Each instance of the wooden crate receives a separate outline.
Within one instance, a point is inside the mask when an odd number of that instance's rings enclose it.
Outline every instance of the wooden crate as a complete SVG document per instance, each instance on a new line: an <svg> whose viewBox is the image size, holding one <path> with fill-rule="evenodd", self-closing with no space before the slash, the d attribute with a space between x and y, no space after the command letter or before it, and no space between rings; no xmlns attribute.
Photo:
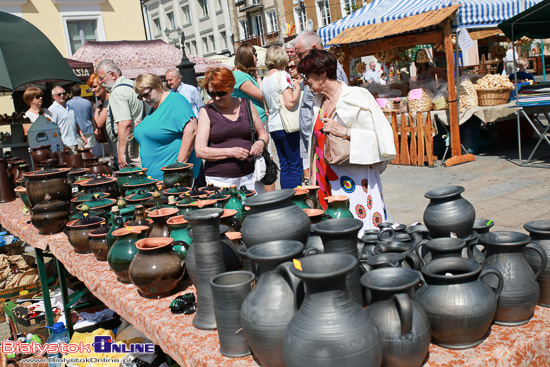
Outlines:
<svg viewBox="0 0 550 367"><path fill-rule="evenodd" d="M430 113L425 113L425 118L423 112L410 113L408 114L400 113L400 124L398 125L397 112L386 112L386 116L391 123L394 136L394 141L397 153L395 159L391 161L392 164L403 165L412 165L423 166L427 163L428 167L433 167L437 158L433 153L433 134L434 130Z"/></svg>

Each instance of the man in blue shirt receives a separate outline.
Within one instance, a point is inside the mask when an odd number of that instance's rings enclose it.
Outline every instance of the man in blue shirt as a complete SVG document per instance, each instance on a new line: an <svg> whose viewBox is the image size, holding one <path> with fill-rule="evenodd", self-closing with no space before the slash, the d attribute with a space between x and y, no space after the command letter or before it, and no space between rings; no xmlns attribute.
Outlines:
<svg viewBox="0 0 550 367"><path fill-rule="evenodd" d="M177 68L172 68L166 72L166 78L168 87L170 87L173 92L176 92L182 95L188 100L191 105L194 115L198 118L200 108L204 106L204 104L199 91L196 87L181 82L181 74Z"/></svg>
<svg viewBox="0 0 550 367"><path fill-rule="evenodd" d="M78 138L78 148L86 147L87 148L95 146L95 139L94 130L95 122L93 117L94 113L91 102L81 97L81 90L80 85L76 84L71 87L72 98L67 102L67 106L71 108L74 112L75 118L81 132L80 136Z"/></svg>
<svg viewBox="0 0 550 367"><path fill-rule="evenodd" d="M69 149L72 154L76 153L78 142L78 137L81 133L74 116L74 111L66 105L67 94L63 87L57 86L52 89L52 96L54 101L48 109L52 115L52 120L60 129L62 141L65 146Z"/></svg>
<svg viewBox="0 0 550 367"><path fill-rule="evenodd" d="M376 64L374 61L370 63L370 69L363 73L363 80L367 83L380 83L380 78L379 74L376 70Z"/></svg>

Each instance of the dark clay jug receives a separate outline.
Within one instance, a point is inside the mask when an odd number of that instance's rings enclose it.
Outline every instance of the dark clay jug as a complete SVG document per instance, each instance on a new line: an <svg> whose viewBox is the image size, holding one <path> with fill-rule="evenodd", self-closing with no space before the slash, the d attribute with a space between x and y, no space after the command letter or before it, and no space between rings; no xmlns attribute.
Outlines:
<svg viewBox="0 0 550 367"><path fill-rule="evenodd" d="M144 236L149 227L143 226L134 226L132 227L125 227L115 230L112 235L116 237L116 241L110 249L107 258L110 268L114 271L117 276L117 280L123 283L131 283L128 271L132 261L138 252L135 242Z"/></svg>
<svg viewBox="0 0 550 367"><path fill-rule="evenodd" d="M504 279L502 292L499 298L495 323L507 326L516 326L528 322L532 315L539 298L540 292L536 279L541 275L547 264L547 255L543 248L535 243L531 243L531 238L527 235L516 232L497 231L486 233L480 237L480 242L485 248L485 258L482 265L484 269L498 269L502 274ZM526 249L532 250L541 260L541 266L535 274L527 261L525 254Z"/></svg>
<svg viewBox="0 0 550 367"><path fill-rule="evenodd" d="M88 245L95 257L99 261L107 261L107 257L109 249L109 245L107 236L111 227L106 226L90 231L88 235Z"/></svg>
<svg viewBox="0 0 550 367"><path fill-rule="evenodd" d="M160 209L156 209L149 212L148 215L149 218L153 219L153 224L149 237L170 237L170 229L166 221L171 217L178 215L178 209L174 208L162 208Z"/></svg>
<svg viewBox="0 0 550 367"><path fill-rule="evenodd" d="M358 260L351 255L336 253L327 253L301 258L290 269L292 273L304 281L306 293L305 299L289 324L283 343L283 356L287 367L331 367L338 366L363 367L380 366L382 361L382 344L377 328L363 307L358 304L347 290L345 282L347 274L358 266Z"/></svg>
<svg viewBox="0 0 550 367"><path fill-rule="evenodd" d="M284 189L263 193L246 199L244 205L251 207L242 225L241 230L243 240L246 246L249 248L259 243L275 240L297 240L305 244L309 236L311 225L308 217L301 208L297 206L290 200L294 195L294 189Z"/></svg>
<svg viewBox="0 0 550 367"><path fill-rule="evenodd" d="M179 253L173 250L172 245L174 241L171 237L151 237L138 240L135 245L139 252L135 256L132 261L129 268L129 276L131 281L138 289L138 295L148 298L162 298L171 295L184 274L184 260Z"/></svg>
<svg viewBox="0 0 550 367"><path fill-rule="evenodd" d="M257 264L259 270L258 281L255 287L245 300L242 306L241 315L241 321L244 333L252 351L263 367L284 366L282 351L283 338L289 323L298 306L299 300L303 294L303 290L298 291L300 280L289 272L290 260L301 253L303 246L302 242L283 240L259 244L248 249L247 256Z"/></svg>
<svg viewBox="0 0 550 367"><path fill-rule="evenodd" d="M4 203L14 201L16 198L11 184L8 176L6 160L5 158L0 158L0 203ZM43 198L46 193L44 193Z"/></svg>
<svg viewBox="0 0 550 367"><path fill-rule="evenodd" d="M430 320L432 333L432 342L446 348L459 349L466 349L480 344L487 335L496 312L498 296L501 292L503 283L502 275L497 269L486 269L482 271L481 265L474 260L457 257L448 257L432 260L421 269L426 282L417 290L415 298L424 308ZM497 278L497 285L496 290L491 288L487 283L489 276Z"/></svg>
<svg viewBox="0 0 550 367"><path fill-rule="evenodd" d="M214 313L210 279L216 275L226 271L221 242L221 238L219 228L220 219L224 209L214 208L200 209L184 214L184 219L188 221L191 227L193 234L193 252L187 251L187 259L189 262L192 256L195 264L201 264L195 268L196 275L192 278L197 291L197 311L193 320L193 324L197 329L209 330L216 328L216 322Z"/></svg>
<svg viewBox="0 0 550 367"><path fill-rule="evenodd" d="M342 253L350 255L358 259L359 257L357 246L357 236L364 223L361 220L353 218L337 218L319 222L312 226L315 233L320 234L324 248L324 253ZM361 275L359 265L348 273L346 277L346 285L350 293L359 304L363 305L364 301L361 292L360 277Z"/></svg>
<svg viewBox="0 0 550 367"><path fill-rule="evenodd" d="M461 194L465 189L460 186L450 186L446 187L442 187L431 190L425 193L426 198L431 200L424 212L423 220L430 233L431 237L435 238L440 237L449 237L451 232L455 233L458 238L465 238L471 235L475 219L475 210L472 204L462 197Z"/></svg>
<svg viewBox="0 0 550 367"><path fill-rule="evenodd" d="M528 231L532 241L540 246L545 250L547 257L550 257L550 220L542 220L540 221L533 221L525 224L524 229ZM537 279L540 289L540 296L538 302L539 305L546 307L550 307L550 266L547 261L547 266L543 269L541 274ZM541 260L537 254L531 250L527 250L525 253L527 260L535 272L538 272L541 267Z"/></svg>
<svg viewBox="0 0 550 367"><path fill-rule="evenodd" d="M416 253L424 265L425 264L434 259L444 257L462 257L463 249L466 248L467 244L465 240L458 238L443 237L439 238L431 239L429 241L421 242L416 248ZM469 258L473 258L473 254L471 248L467 246L467 254Z"/></svg>
<svg viewBox="0 0 550 367"><path fill-rule="evenodd" d="M382 365L389 367L418 367L422 365L428 353L431 337L430 323L427 315L421 305L414 301L414 289L420 282L420 273L411 269L397 267L374 270L362 276L361 283L367 290L369 297L367 313L377 326L384 350Z"/></svg>

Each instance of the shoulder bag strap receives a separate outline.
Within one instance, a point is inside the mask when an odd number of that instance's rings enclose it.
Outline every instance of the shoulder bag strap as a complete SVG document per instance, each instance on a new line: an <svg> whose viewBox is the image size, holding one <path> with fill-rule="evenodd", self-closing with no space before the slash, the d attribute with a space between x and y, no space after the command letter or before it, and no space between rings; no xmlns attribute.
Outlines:
<svg viewBox="0 0 550 367"><path fill-rule="evenodd" d="M112 112L111 107L109 104L108 111L111 121L111 128L112 132L116 139L117 137L118 139L118 133L115 129L114 124L114 118ZM133 89L134 88L131 84L121 83L111 89L111 92L115 89L120 86L124 86L129 87ZM143 101L141 101L143 105L142 121L146 114L146 107Z"/></svg>
<svg viewBox="0 0 550 367"><path fill-rule="evenodd" d="M251 128L252 143L253 145L256 141L256 131L251 111L250 103L252 103L247 99L245 99L247 108L247 111Z"/></svg>

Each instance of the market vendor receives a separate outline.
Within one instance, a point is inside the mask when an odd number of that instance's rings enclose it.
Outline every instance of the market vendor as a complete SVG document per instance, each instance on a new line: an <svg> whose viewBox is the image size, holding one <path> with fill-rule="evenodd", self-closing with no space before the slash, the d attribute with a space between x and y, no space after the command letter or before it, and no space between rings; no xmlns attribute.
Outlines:
<svg viewBox="0 0 550 367"><path fill-rule="evenodd" d="M416 80L435 79L435 76L442 79L446 81L447 79L447 75L442 69L435 67L430 63L430 59L428 54L425 49L419 49L416 53L415 59L416 73Z"/></svg>
<svg viewBox="0 0 550 367"><path fill-rule="evenodd" d="M524 58L520 58L518 61L519 68L518 72L510 74L509 78L511 82L515 82L515 78L517 73L517 75L517 82L521 82L529 80L533 80L534 82L534 77L532 73L528 73L526 70L529 64L528 60Z"/></svg>

